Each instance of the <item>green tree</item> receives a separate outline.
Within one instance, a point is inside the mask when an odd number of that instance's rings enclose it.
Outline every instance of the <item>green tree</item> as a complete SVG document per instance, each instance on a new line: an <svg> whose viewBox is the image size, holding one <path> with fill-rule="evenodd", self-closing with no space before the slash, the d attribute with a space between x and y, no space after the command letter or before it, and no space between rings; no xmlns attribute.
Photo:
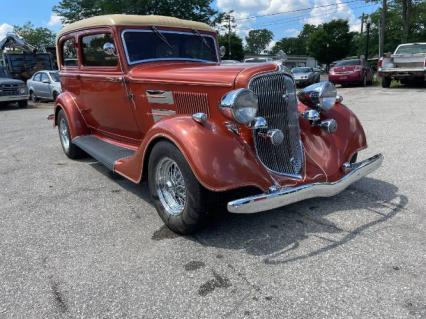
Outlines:
<svg viewBox="0 0 426 319"><path fill-rule="evenodd" d="M276 42L274 46L271 51L272 54L276 54L281 50L285 52L286 54L291 55L305 55L306 53L306 48L304 45L303 41L297 37L290 37L288 38L284 38Z"/></svg>
<svg viewBox="0 0 426 319"><path fill-rule="evenodd" d="M170 16L209 23L213 23L218 12L211 6L212 0L61 0L58 5L53 7L54 12L63 18L63 23L71 23L86 18L98 15L113 14L127 14L148 15L152 14Z"/></svg>
<svg viewBox="0 0 426 319"><path fill-rule="evenodd" d="M349 31L348 21L339 19L340 20L333 20L327 23L321 25L313 32L309 36L307 41L308 53L314 57L321 63L329 64L334 61L346 57L351 51L351 46L354 33Z"/></svg>
<svg viewBox="0 0 426 319"><path fill-rule="evenodd" d="M247 52L255 54L259 54L266 49L268 45L271 41L273 38L273 32L267 29L256 29L258 30L253 30L249 31L248 35L246 38L247 47L246 48Z"/></svg>
<svg viewBox="0 0 426 319"><path fill-rule="evenodd" d="M218 38L219 46L224 46L226 49L226 53L223 59L229 59L242 61L244 57L244 51L243 46L242 39L235 34L236 33L231 33L230 41L231 43L231 55L229 55L228 34L220 35L218 35Z"/></svg>
<svg viewBox="0 0 426 319"><path fill-rule="evenodd" d="M283 50L286 54L293 55L308 55L307 48L307 41L309 37L313 32L317 30L316 26L308 24L305 24L302 30L297 37L292 37L284 38L278 41L272 49L272 53L275 54L280 50Z"/></svg>
<svg viewBox="0 0 426 319"><path fill-rule="evenodd" d="M19 26L15 25L14 28L14 32L20 36L29 44L39 49L44 48L48 46L53 46L55 43L55 35L50 29L43 27L36 27L30 22L26 22L23 26Z"/></svg>

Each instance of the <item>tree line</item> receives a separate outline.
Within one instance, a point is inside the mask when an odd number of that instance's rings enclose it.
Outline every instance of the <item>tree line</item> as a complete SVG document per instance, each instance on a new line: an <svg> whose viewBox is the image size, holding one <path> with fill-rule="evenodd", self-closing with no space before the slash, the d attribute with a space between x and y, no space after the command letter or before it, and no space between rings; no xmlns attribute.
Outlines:
<svg viewBox="0 0 426 319"><path fill-rule="evenodd" d="M317 26L308 24L304 25L300 33L294 37L285 37L276 42L271 50L267 50L274 36L271 30L265 29L250 30L244 40L235 32L236 22L231 13L220 12L212 7L212 0L61 0L52 10L61 17L63 23L70 23L93 16L107 14L120 13L145 15L152 14L171 16L208 23L219 31L219 44L227 48L225 59L231 59L242 60L246 54L259 54L263 53L276 54L281 49L289 55L307 55L315 57L320 63L328 64L336 60L349 56L358 56L364 53L366 40L365 27L363 32L351 32L347 20L334 20ZM405 42L426 41L426 2L422 0L387 0L384 52L392 52L398 44ZM41 27L34 27L30 22L22 26L15 26L15 32L21 36L30 44L36 47L43 47L54 45L55 34L47 28ZM369 57L374 57L378 55L378 31L381 12L380 8L371 14L370 41ZM365 0L375 2L379 0Z"/></svg>

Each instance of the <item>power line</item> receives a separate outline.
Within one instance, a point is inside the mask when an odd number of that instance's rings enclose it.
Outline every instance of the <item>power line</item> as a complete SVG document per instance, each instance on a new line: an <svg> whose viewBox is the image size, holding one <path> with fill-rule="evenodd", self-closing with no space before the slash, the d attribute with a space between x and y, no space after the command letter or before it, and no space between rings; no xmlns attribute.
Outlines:
<svg viewBox="0 0 426 319"><path fill-rule="evenodd" d="M254 28L259 28L278 25L285 25L289 23L290 22L294 22L303 21L304 18L309 17L317 17L326 15L324 13L315 15L306 14L295 16L288 18L279 19L272 23L262 24L256 24ZM373 3L370 4L368 4L360 6L354 7L350 7L351 9L355 9L368 7L376 5ZM250 30L255 29L253 28L248 27L238 28L241 30ZM327 15L332 14L336 12L338 8L336 8L326 14Z"/></svg>
<svg viewBox="0 0 426 319"><path fill-rule="evenodd" d="M256 15L245 18L236 19L236 21L243 21L253 19L253 18L266 17L284 14L287 13L292 13L314 9L319 8L334 6L356 2L365 1L363 0L351 0L351 1L336 3L324 5L310 7L297 9L294 10L284 11L273 13L260 15Z"/></svg>

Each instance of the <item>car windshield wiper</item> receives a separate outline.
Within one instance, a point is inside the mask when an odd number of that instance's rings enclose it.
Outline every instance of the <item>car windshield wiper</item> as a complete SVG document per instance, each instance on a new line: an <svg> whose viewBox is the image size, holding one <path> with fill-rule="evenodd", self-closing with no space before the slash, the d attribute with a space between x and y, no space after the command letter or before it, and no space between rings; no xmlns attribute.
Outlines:
<svg viewBox="0 0 426 319"><path fill-rule="evenodd" d="M198 36L199 36L202 41L202 42L211 52L213 49L206 39L205 38L198 30L194 29L192 29L193 32ZM216 56L217 53L213 51Z"/></svg>
<svg viewBox="0 0 426 319"><path fill-rule="evenodd" d="M164 35L154 26L151 27L151 28L158 37L166 44L169 48L174 49L174 46L170 44Z"/></svg>
<svg viewBox="0 0 426 319"><path fill-rule="evenodd" d="M200 37L204 45L210 50L212 49L211 47L208 43L203 35L201 35L201 34L198 30L194 29L192 29L193 32Z"/></svg>

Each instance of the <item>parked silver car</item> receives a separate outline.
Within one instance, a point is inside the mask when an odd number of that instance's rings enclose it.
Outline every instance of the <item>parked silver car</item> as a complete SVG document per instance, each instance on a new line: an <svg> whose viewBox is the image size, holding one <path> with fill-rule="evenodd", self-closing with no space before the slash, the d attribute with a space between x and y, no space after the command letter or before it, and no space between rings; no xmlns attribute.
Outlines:
<svg viewBox="0 0 426 319"><path fill-rule="evenodd" d="M56 100L56 97L62 92L61 85L59 77L59 73L56 71L47 70L36 72L27 82L28 92L29 90L30 99L35 102L39 100Z"/></svg>
<svg viewBox="0 0 426 319"><path fill-rule="evenodd" d="M305 86L320 82L320 70L310 67L296 67L291 70L293 74L296 84L296 85L301 86Z"/></svg>

